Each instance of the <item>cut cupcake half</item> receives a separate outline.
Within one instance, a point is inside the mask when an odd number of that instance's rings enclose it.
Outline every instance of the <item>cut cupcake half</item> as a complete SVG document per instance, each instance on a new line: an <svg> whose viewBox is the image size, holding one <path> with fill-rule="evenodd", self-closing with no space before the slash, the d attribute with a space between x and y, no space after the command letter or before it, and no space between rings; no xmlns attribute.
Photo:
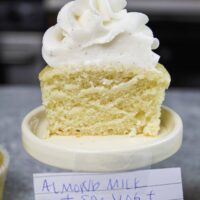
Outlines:
<svg viewBox="0 0 200 200"><path fill-rule="evenodd" d="M146 69L134 67L128 68L121 66L116 67L112 66L102 67L86 66L80 67L75 70L65 67L59 67L55 68L47 66L40 74L39 78L41 83L43 104L45 107L49 128L49 135L58 135L67 136L71 135L80 136L92 136L99 135L103 136L110 135L132 135L143 134L147 136L154 136L159 135L161 110L161 105L164 100L165 94L165 90L169 87L170 79L170 75L162 65L159 63L155 69Z"/></svg>

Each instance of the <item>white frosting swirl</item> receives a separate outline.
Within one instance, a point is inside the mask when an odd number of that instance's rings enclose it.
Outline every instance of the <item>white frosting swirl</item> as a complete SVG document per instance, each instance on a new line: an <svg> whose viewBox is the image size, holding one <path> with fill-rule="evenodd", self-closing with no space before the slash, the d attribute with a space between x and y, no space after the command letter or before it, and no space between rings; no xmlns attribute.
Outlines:
<svg viewBox="0 0 200 200"><path fill-rule="evenodd" d="M65 5L58 14L57 24L49 29L45 34L43 40L43 57L47 63L49 65L53 67L68 66L76 67L89 65L94 66L119 65L148 68L155 68L159 60L159 56L152 51L152 49L156 49L159 45L159 41L153 37L153 33L146 25L148 21L148 17L142 13L132 12L129 13L125 8L127 3L126 0L75 0Z"/></svg>

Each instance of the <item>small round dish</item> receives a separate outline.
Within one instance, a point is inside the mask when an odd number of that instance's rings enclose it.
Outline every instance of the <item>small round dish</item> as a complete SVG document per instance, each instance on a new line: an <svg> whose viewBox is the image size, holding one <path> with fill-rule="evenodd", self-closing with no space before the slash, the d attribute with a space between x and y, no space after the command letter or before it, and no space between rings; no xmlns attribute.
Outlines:
<svg viewBox="0 0 200 200"><path fill-rule="evenodd" d="M161 128L159 136L155 137L148 137L140 135L134 137L126 136L85 136L81 137L67 136L52 136L46 139L43 138L48 134L46 117L45 116L45 111L43 107L38 107L26 116L22 124L22 138L25 150L34 158L46 164L67 170L79 172L110 172L134 170L139 168L146 167L164 160L168 158L177 152L182 145L183 126L181 118L172 110L166 107L162 107Z"/></svg>

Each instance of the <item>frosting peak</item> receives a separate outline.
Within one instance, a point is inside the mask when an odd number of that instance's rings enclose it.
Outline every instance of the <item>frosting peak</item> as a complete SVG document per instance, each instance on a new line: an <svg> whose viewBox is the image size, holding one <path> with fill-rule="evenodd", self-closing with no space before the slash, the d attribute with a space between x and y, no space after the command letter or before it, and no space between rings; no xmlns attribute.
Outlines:
<svg viewBox="0 0 200 200"><path fill-rule="evenodd" d="M65 5L58 14L57 24L49 29L45 34L43 40L43 56L46 62L53 67L66 66L73 66L75 67L87 65L97 66L114 65L119 65L134 66L146 68L154 68L157 64L160 57L151 50L159 47L159 41L153 37L153 33L146 25L148 22L148 17L142 13L132 12L128 13L125 8L127 3L126 0L75 0Z"/></svg>

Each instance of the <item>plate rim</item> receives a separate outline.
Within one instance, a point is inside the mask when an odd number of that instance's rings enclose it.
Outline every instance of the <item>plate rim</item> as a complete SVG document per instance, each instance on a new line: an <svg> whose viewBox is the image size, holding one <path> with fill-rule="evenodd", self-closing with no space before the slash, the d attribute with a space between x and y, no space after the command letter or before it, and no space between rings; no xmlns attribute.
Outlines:
<svg viewBox="0 0 200 200"><path fill-rule="evenodd" d="M41 112L44 112L45 110L43 106L39 106L27 114L24 119L22 123L22 142L26 151L35 159L41 162L55 167L59 167L59 168L72 170L69 163L68 164L69 166L66 165L66 160L61 163L61 159L59 162L56 161L55 156L49 155L49 158L46 158L44 152L42 153L38 152L38 150L33 148L34 144L39 145L40 149L43 145L48 149L51 149L64 154L72 157L77 154L79 156L85 156L91 161L96 156L108 156L108 157L116 155L121 155L119 156L125 155L127 156L136 153L144 152L148 150L156 151L155 149L160 146L164 143L164 144L171 141L176 138L176 145L173 150L161 155L154 158L149 165L157 163L162 161L168 158L176 153L180 148L182 144L183 132L183 123L181 117L174 111L170 108L166 106L162 106L162 108L173 116L173 120L175 120L175 124L173 130L168 134L160 140L154 142L148 145L142 145L141 147L125 149L126 150L119 150L93 151L85 150L78 149L78 150L67 148L50 143L44 139L37 137L30 129L28 125L33 117ZM88 167L89 171L100 171L90 166ZM82 170L82 166L75 166L80 171L88 171L88 170ZM107 170L99 170L104 172L107 171L111 171L106 169ZM113 169L113 171L122 171L117 169L118 170ZM32 148L30 145L30 140L32 143ZM143 167L148 166L146 163ZM78 136L77 139L81 139ZM136 169L133 166L132 169ZM89 136L92 137L94 136Z"/></svg>

